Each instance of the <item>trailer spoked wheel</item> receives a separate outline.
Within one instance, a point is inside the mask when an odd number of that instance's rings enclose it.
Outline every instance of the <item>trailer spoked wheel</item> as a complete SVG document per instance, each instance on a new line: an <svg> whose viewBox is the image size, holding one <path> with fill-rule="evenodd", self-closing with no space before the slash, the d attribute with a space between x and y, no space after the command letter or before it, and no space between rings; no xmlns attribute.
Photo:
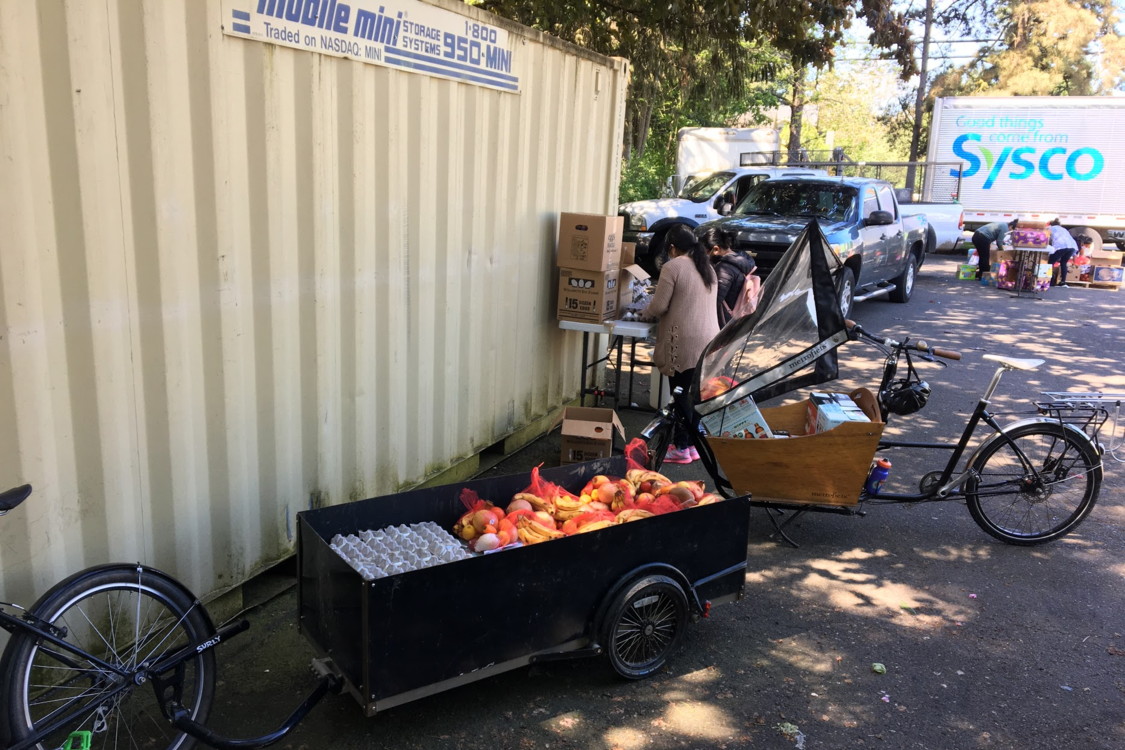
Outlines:
<svg viewBox="0 0 1125 750"><path fill-rule="evenodd" d="M603 631L603 641L612 666L617 673L628 679L642 679L660 669L683 639L688 621L688 600L681 586L669 577L655 575L642 578L625 588L617 597L608 610Z"/></svg>

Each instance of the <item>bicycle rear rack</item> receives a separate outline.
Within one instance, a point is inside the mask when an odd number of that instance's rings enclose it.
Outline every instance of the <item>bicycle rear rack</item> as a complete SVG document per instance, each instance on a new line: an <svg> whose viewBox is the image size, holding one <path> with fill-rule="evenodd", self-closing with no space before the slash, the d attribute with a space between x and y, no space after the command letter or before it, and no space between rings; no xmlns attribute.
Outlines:
<svg viewBox="0 0 1125 750"><path fill-rule="evenodd" d="M1105 451L1115 462L1125 462L1125 456L1119 456L1118 452L1125 446L1125 436L1119 428L1121 427L1122 407L1125 402L1125 393L1087 392L1045 392L1041 394L1049 400L1035 402L1040 412L1064 423L1073 425L1081 429L1099 446L1100 431L1108 420L1112 409L1113 421Z"/></svg>

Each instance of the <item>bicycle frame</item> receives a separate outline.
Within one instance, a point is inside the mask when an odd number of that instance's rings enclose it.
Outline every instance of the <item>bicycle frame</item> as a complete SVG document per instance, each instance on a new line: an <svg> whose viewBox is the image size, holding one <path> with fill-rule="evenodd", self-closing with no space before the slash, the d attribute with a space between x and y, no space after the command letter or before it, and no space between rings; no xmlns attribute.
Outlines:
<svg viewBox="0 0 1125 750"><path fill-rule="evenodd" d="M1030 470L1032 464L1017 444L1009 438L1006 432L996 421L987 408L1004 372L1005 367L998 367L985 393L978 402L956 444L882 440L877 449L903 448L947 450L952 452L933 491L922 493L881 493L876 496L861 495L861 500L876 497L883 501L914 502L951 499L960 495L960 488L972 474L971 464L957 476L953 475L981 421L985 422L1013 449L1024 468ZM980 495L1005 494L1001 492L978 492ZM881 390L887 386L886 379Z"/></svg>

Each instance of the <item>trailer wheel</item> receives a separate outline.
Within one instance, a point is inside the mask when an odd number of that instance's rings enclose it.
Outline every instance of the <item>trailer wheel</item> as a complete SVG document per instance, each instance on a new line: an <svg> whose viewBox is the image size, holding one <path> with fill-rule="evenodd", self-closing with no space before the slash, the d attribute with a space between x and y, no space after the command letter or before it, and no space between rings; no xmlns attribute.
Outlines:
<svg viewBox="0 0 1125 750"><path fill-rule="evenodd" d="M682 587L668 576L652 575L641 578L624 589L609 607L602 634L602 641L608 653L612 667L622 677L635 680L645 678L661 668L683 639L687 625L689 611L688 600Z"/></svg>

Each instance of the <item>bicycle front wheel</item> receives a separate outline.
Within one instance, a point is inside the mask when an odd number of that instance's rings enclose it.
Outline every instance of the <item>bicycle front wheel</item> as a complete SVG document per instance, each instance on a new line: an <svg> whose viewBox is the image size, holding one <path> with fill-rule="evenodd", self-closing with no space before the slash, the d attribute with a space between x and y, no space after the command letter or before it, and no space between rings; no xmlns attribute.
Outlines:
<svg viewBox="0 0 1125 750"><path fill-rule="evenodd" d="M0 707L15 745L43 735L37 747L47 750L61 747L71 732L93 731L93 747L189 750L196 741L172 728L160 711L153 688L141 676L147 667L183 647L204 642L215 631L202 606L184 588L158 572L136 566L114 566L77 574L48 592L31 610L35 616L57 628L56 635L89 655L120 669L124 675L30 635L14 636L2 660L5 669L0 677ZM205 723L212 703L215 679L214 650L208 650L184 664L182 704L196 722ZM50 727L68 717L73 717L55 730Z"/></svg>
<svg viewBox="0 0 1125 750"><path fill-rule="evenodd" d="M1102 477L1101 459L1096 449L1075 430L1057 423L1034 423L1018 427L1007 433L1010 440L998 439L987 445L972 465L974 473L965 486L968 508L974 520L985 532L1005 542L1018 545L1034 545L1056 540L1069 533L1081 523L1093 508L1099 495Z"/></svg>

